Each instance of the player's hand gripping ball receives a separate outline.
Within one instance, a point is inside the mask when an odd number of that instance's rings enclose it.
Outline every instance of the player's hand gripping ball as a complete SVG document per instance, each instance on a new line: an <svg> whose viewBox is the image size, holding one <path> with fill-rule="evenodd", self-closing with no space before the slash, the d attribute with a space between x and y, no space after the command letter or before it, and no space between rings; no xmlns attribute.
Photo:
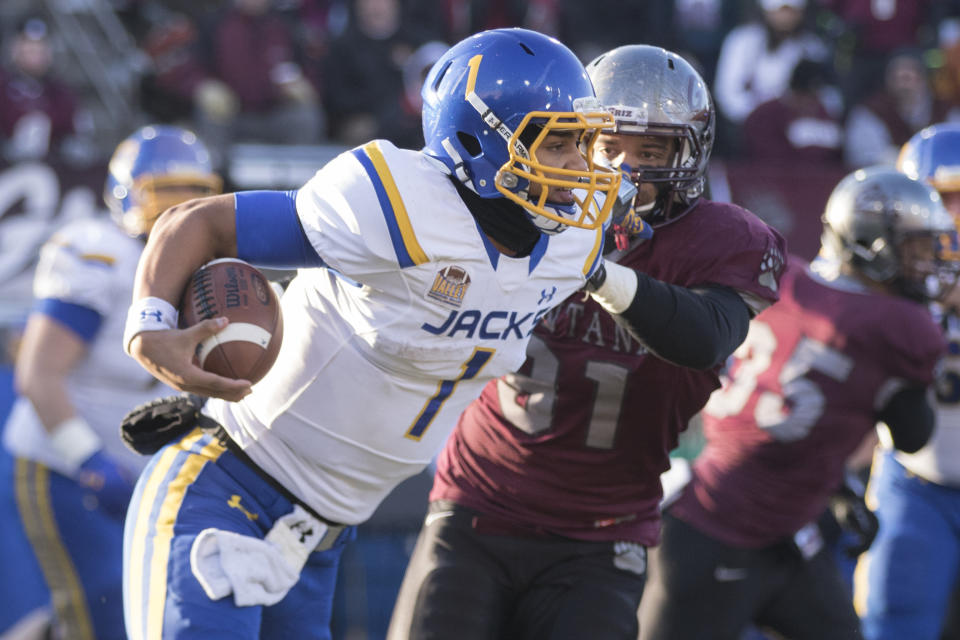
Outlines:
<svg viewBox="0 0 960 640"><path fill-rule="evenodd" d="M210 318L226 316L230 323L221 331L198 344L195 357L198 365L205 370L228 378L245 379L255 384L267 373L276 360L282 340L283 324L279 299L265 276L251 265L234 257L210 261L195 272L188 283L180 303L180 327L184 328Z"/></svg>

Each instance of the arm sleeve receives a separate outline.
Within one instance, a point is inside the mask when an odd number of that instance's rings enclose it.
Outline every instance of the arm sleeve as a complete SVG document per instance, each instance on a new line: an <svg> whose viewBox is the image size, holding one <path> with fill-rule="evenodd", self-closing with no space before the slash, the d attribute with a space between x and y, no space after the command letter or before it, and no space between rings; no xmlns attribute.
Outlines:
<svg viewBox="0 0 960 640"><path fill-rule="evenodd" d="M697 369L709 369L722 364L745 339L749 327L750 310L734 289L725 286L707 285L690 289L665 283L642 273L637 273L638 280L637 291L629 307L621 314L613 317L622 324L650 351L659 357L676 365Z"/></svg>
<svg viewBox="0 0 960 640"><path fill-rule="evenodd" d="M914 453L924 446L932 434L935 421L934 412L927 397L927 388L914 386L905 388L893 395L878 415L878 419L887 424L895 447L907 453Z"/></svg>
<svg viewBox="0 0 960 640"><path fill-rule="evenodd" d="M298 216L296 208L296 191L251 191L237 193L235 197L235 211L238 257L256 266L280 269L294 269L302 267L319 267L325 264L307 238Z"/></svg>
<svg viewBox="0 0 960 640"><path fill-rule="evenodd" d="M749 85L755 69L748 61L758 53L754 51L756 38L752 25L732 30L723 41L717 60L717 66L714 85L714 95L717 103L730 120L741 124L752 109L752 99L750 95Z"/></svg>

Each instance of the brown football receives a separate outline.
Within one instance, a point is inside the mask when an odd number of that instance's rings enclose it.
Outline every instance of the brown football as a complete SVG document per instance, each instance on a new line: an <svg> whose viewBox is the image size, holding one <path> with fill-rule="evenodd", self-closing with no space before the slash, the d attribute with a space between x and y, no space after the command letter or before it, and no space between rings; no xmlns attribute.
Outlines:
<svg viewBox="0 0 960 640"><path fill-rule="evenodd" d="M196 360L204 370L226 377L257 382L267 373L277 358L282 340L283 324L279 300L272 286L261 272L250 264L236 258L223 258L206 263L192 275L184 291L180 304L180 327L187 327L209 318L225 315L230 323L220 332L197 345Z"/></svg>

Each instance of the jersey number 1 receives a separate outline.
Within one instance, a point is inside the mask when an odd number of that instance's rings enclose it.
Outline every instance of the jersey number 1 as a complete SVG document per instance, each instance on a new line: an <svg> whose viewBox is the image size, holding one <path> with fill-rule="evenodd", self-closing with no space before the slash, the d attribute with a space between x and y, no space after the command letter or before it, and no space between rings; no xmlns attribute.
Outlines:
<svg viewBox="0 0 960 640"><path fill-rule="evenodd" d="M474 378L495 353L495 349L476 347L471 356L462 366L460 375L454 379L441 381L438 385L436 393L426 402L420 413L405 435L409 438L419 441L436 416L443 404L452 394L460 380L468 380Z"/></svg>

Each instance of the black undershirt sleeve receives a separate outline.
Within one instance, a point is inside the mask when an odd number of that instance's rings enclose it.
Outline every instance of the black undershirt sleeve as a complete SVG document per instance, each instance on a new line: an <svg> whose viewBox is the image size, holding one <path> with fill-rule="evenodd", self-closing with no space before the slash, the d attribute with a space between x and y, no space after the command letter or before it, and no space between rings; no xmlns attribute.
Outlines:
<svg viewBox="0 0 960 640"><path fill-rule="evenodd" d="M915 452L924 446L933 432L935 421L934 411L927 399L927 390L923 387L908 387L896 393L879 413L878 418L887 424L896 449L909 453Z"/></svg>
<svg viewBox="0 0 960 640"><path fill-rule="evenodd" d="M614 316L617 322L625 326L637 340L655 355L676 365L696 369L709 369L721 364L744 340L748 331L751 314L748 306L734 289L719 285L709 285L687 288L662 282L638 271L638 289L631 304L623 313Z"/></svg>

